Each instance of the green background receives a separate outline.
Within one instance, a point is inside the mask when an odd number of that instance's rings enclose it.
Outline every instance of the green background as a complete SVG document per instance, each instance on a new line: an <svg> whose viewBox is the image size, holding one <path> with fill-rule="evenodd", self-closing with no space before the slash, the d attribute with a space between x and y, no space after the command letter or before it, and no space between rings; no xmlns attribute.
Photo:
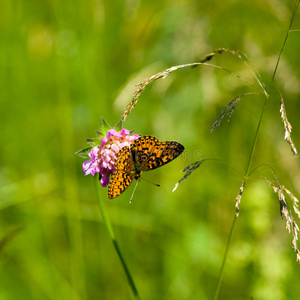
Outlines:
<svg viewBox="0 0 300 300"><path fill-rule="evenodd" d="M284 138L284 130L279 111L280 98L278 90L283 94L289 120L293 126L292 138L296 146L300 147L299 97L300 91L300 32L291 32L284 49L273 86L269 89L271 79L292 15L294 1L179 1L92 0L86 1L39 1L5 0L0 3L0 129L0 300L31 299L133 299L126 277L102 220L97 202L94 180L91 175L85 177L82 171L82 159L73 153L86 147L85 138L94 138L102 115L112 127L118 122L138 83L150 76L171 66L199 61L216 48L223 47L247 53L251 66L260 73L270 95L261 127L252 167L266 163L274 169L281 183L300 198L300 173L299 158L294 156ZM235 212L235 199L242 182L264 99L261 95L245 96L238 104L228 124L226 116L215 132L210 132L211 126L220 115L221 109L237 96L256 90L228 72L209 66L178 70L149 86L123 126L141 135L154 135L160 140L176 140L185 146L186 152L173 162L159 169L142 174L144 178L160 184L159 188L144 181L139 182L132 204L128 204L133 185L121 196L108 201L106 188L100 189L124 257L134 279L142 299L213 299L227 240ZM300 267L291 245L291 237L285 229L285 221L280 218L278 198L263 178L275 179L266 166L257 170L247 182L226 263L219 299L296 299L300 293ZM210 62L221 66L257 85L252 73L238 58L228 54L221 54ZM184 175L179 171L192 162L205 158L216 158L220 161L207 161L172 193L173 186ZM299 12L294 21L293 29L300 29Z"/></svg>

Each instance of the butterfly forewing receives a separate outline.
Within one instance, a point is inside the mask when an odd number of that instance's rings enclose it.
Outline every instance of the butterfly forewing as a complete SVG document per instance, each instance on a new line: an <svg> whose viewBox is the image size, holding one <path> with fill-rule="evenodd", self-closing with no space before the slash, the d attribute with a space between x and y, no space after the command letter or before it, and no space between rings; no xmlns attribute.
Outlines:
<svg viewBox="0 0 300 300"><path fill-rule="evenodd" d="M147 168L143 171L151 170L159 167L168 163L176 158L183 152L184 148L182 145L176 142L160 142L162 143L157 143L152 150L152 153L151 153L149 158L148 159Z"/></svg>
<svg viewBox="0 0 300 300"><path fill-rule="evenodd" d="M142 170L143 171L147 169L147 165L151 154L154 148L159 142L160 141L156 138L151 136L144 136L134 141L131 145L131 151L134 163L139 166Z"/></svg>

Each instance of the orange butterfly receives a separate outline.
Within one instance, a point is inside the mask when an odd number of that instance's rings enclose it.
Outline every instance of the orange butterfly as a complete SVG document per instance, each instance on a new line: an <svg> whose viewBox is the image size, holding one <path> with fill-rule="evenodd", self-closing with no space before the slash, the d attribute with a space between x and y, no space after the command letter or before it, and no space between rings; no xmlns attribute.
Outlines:
<svg viewBox="0 0 300 300"><path fill-rule="evenodd" d="M115 172L112 176L108 188L108 196L110 200L118 196L125 191L135 178L139 182L142 172L155 169L173 160L183 152L184 148L180 143L173 141L159 142L159 140L152 136L142 136L134 141L129 147L125 147L120 150L117 155L117 159L115 165Z"/></svg>

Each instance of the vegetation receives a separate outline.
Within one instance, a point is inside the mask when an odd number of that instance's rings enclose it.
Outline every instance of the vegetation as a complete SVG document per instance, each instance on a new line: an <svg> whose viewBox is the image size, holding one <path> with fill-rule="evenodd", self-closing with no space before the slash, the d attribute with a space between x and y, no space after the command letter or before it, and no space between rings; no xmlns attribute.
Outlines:
<svg viewBox="0 0 300 300"><path fill-rule="evenodd" d="M32 2L7 0L1 3L0 18L1 147L0 156L0 299L62 299L214 299L297 299L300 292L299 244L297 237L299 223L297 201L300 191L299 139L300 135L299 110L300 79L299 36L300 20L297 1L187 1L59 1L55 0ZM117 124L122 117L124 127L140 135L152 135L161 140L176 140L185 146L185 152L170 164L141 176L159 184L160 188L141 180L130 203L133 184L119 197L109 201L106 188L101 187L97 179L83 174L82 167L83 160L74 153L86 147L85 138L95 137L102 115L109 124Z"/></svg>

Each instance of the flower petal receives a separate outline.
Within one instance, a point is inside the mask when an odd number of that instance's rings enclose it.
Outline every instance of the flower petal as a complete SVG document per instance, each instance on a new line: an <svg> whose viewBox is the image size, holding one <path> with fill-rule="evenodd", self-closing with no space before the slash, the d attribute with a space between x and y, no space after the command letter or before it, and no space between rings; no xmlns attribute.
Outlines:
<svg viewBox="0 0 300 300"><path fill-rule="evenodd" d="M101 185L104 187L106 187L108 184L110 180L110 174L106 172L102 174L101 181Z"/></svg>
<svg viewBox="0 0 300 300"><path fill-rule="evenodd" d="M119 133L123 136L128 136L130 133L130 131L124 128L120 130Z"/></svg>
<svg viewBox="0 0 300 300"><path fill-rule="evenodd" d="M108 140L107 137L104 136L100 141L102 142L102 145L106 144Z"/></svg>
<svg viewBox="0 0 300 300"><path fill-rule="evenodd" d="M110 129L112 130L108 130L107 133L107 138L109 138L117 135L117 131L114 129Z"/></svg>
<svg viewBox="0 0 300 300"><path fill-rule="evenodd" d="M90 174L94 176L95 174L100 173L100 180L103 187L107 186L110 180L110 177L115 171L116 154L124 147L129 147L133 141L140 137L140 136L136 134L131 136L129 130L123 128L118 132L114 129L108 130L106 136L102 137L100 141L102 144L92 148L88 155L89 155L90 159L84 162L82 166L83 171L86 175Z"/></svg>

